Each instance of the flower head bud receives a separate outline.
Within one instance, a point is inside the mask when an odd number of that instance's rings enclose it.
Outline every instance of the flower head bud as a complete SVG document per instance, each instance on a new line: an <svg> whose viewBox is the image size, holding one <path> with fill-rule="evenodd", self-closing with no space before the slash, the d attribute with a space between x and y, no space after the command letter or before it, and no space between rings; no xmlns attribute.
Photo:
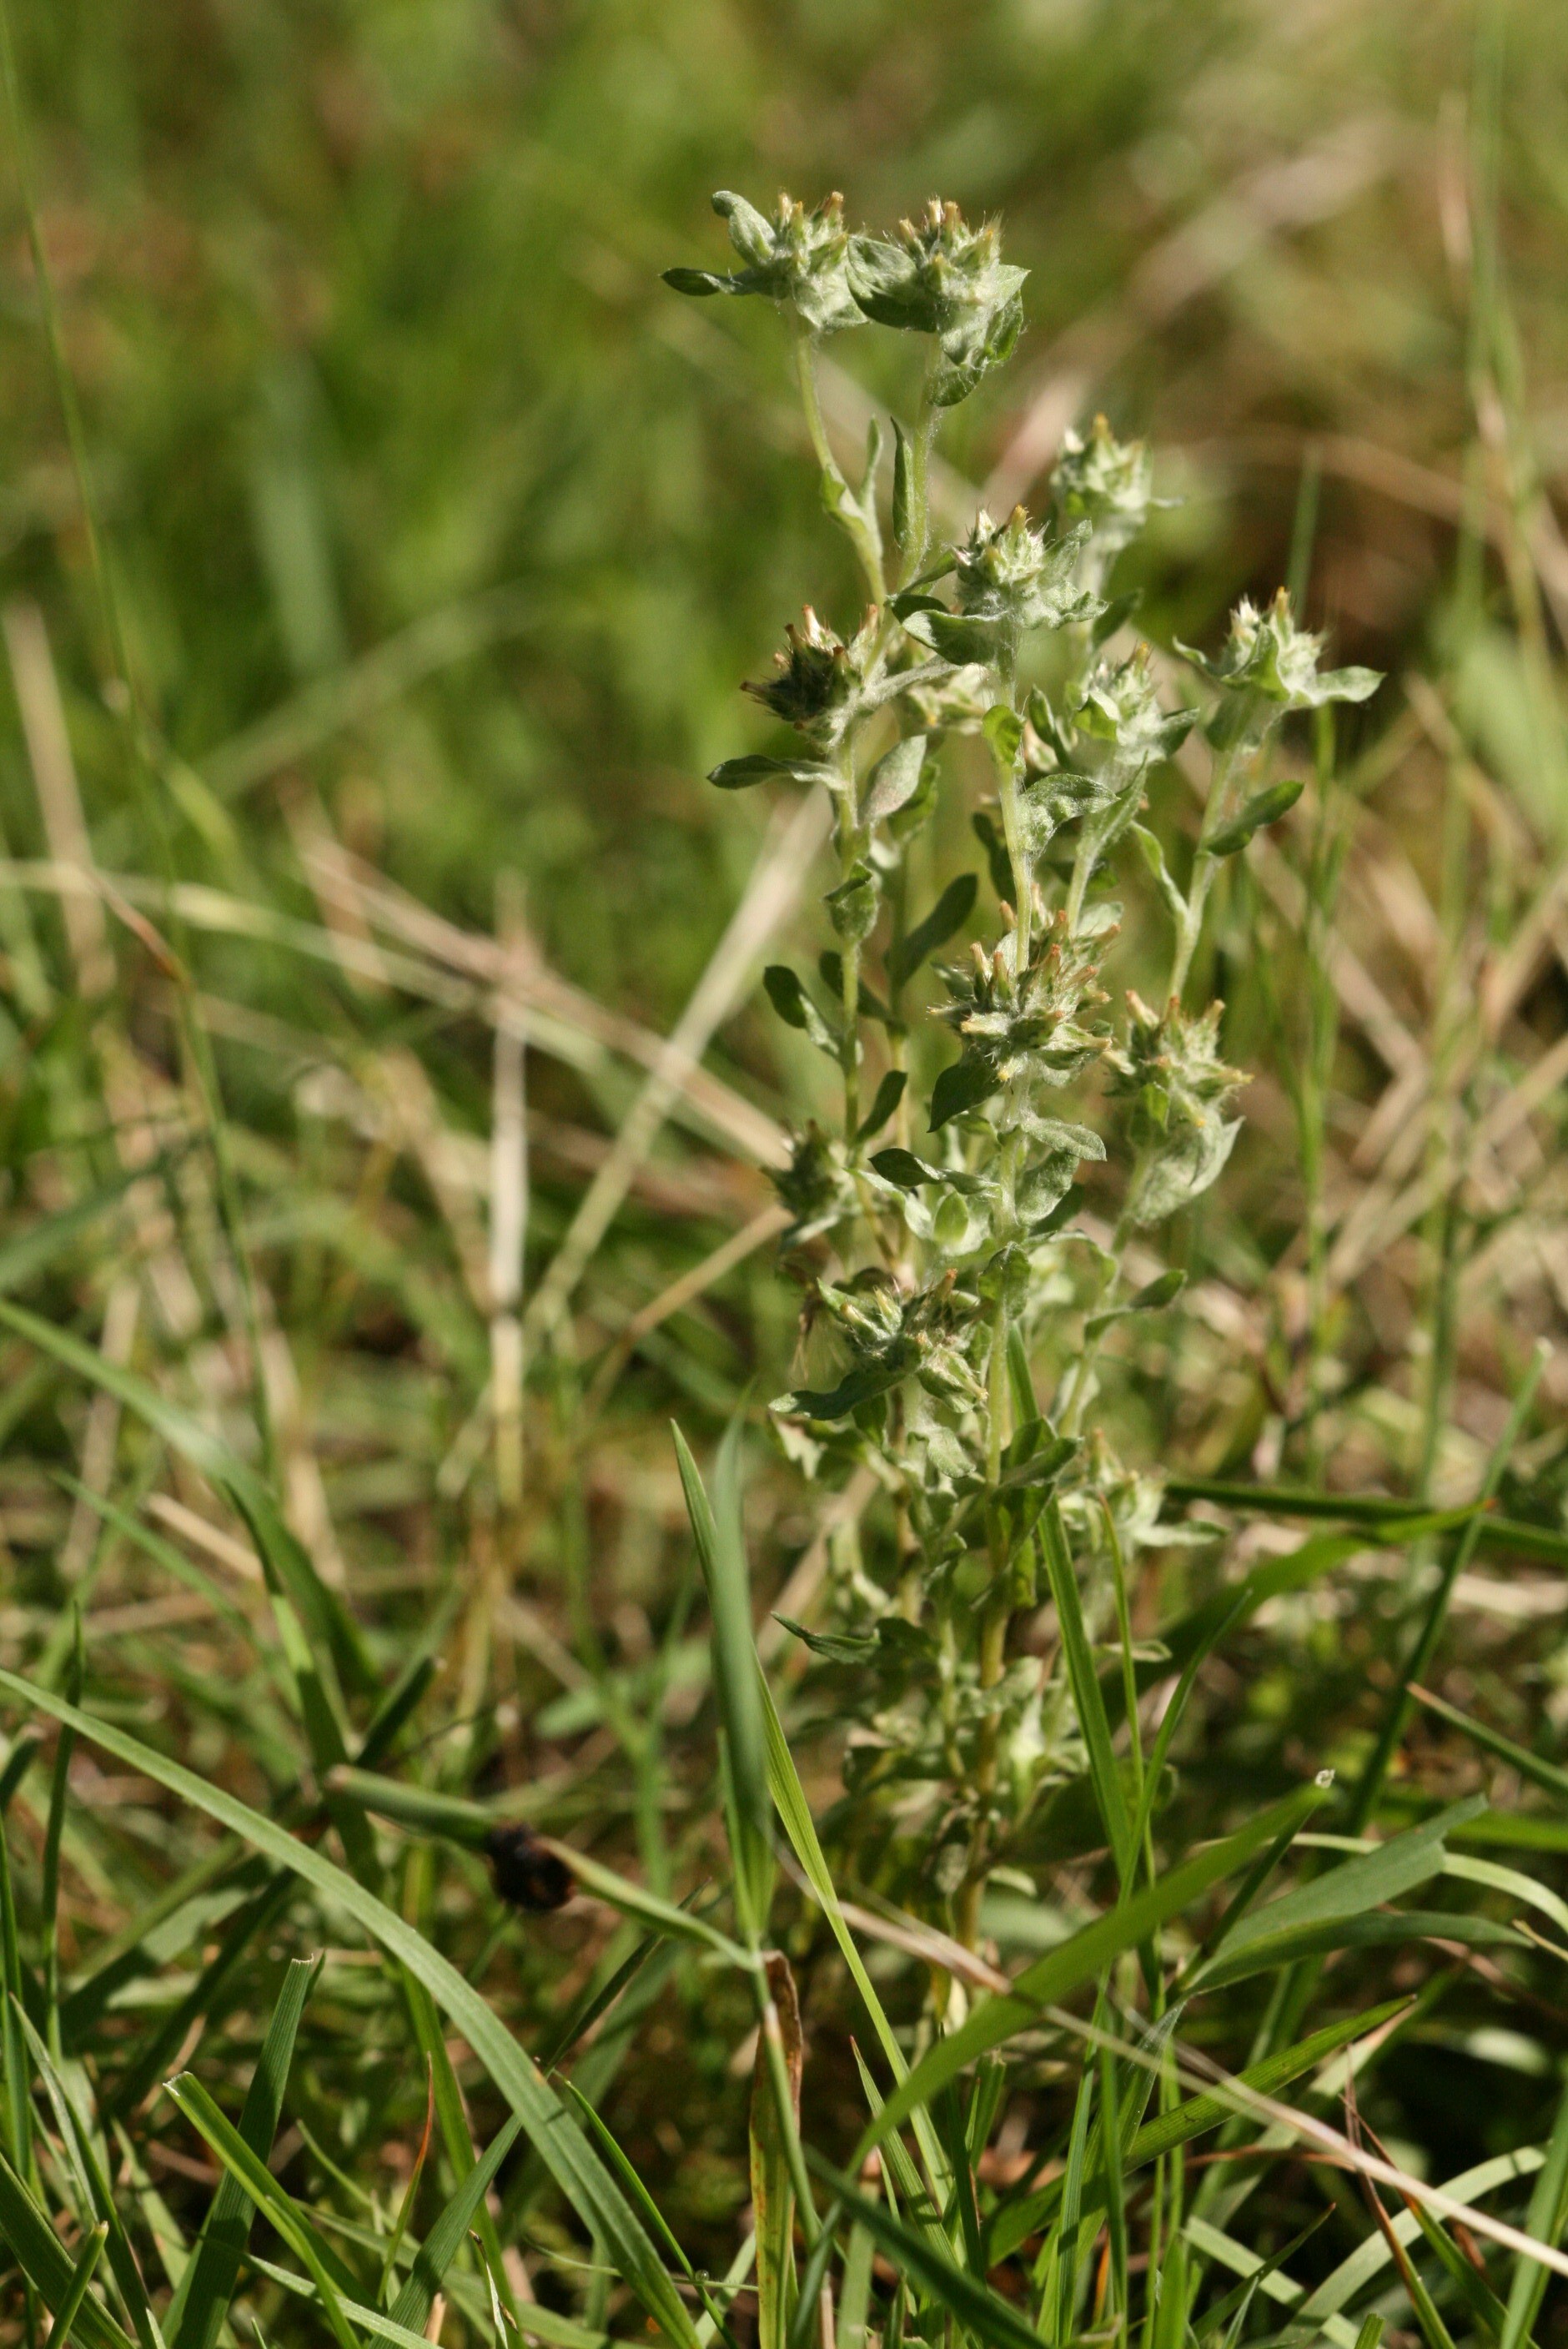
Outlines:
<svg viewBox="0 0 1568 2349"><path fill-rule="evenodd" d="M1130 770L1172 755L1191 727L1196 712L1185 709L1168 713L1161 704L1148 646L1141 645L1121 664L1099 663L1088 678L1073 719L1079 733L1111 746L1118 763Z"/></svg>
<svg viewBox="0 0 1568 2349"><path fill-rule="evenodd" d="M1296 627L1288 592L1283 586L1263 612L1244 598L1233 613L1229 637L1218 658L1212 661L1182 646L1179 648L1215 683L1229 691L1253 693L1285 710L1314 709L1334 701L1364 702L1381 681L1380 673L1357 666L1320 673L1317 664L1325 637Z"/></svg>
<svg viewBox="0 0 1568 2349"><path fill-rule="evenodd" d="M1047 529L1035 527L1021 504L999 525L982 509L965 545L956 552L956 574L960 608L968 616L1004 619L1020 629L1037 625L1059 626L1066 621L1088 616L1093 601L1074 585L1073 571L1085 533L1081 526L1062 538L1053 538Z"/></svg>
<svg viewBox="0 0 1568 2349"><path fill-rule="evenodd" d="M848 645L806 606L800 627L789 623L786 628L787 647L775 654L776 677L759 681L746 681L742 689L784 721L823 742L836 741L854 711L873 651L876 618L874 612Z"/></svg>
<svg viewBox="0 0 1568 2349"><path fill-rule="evenodd" d="M857 235L850 241L848 271L851 292L865 315L883 325L937 336L944 362L934 370L928 393L934 406L951 406L965 398L989 370L1009 357L1022 326L1020 290L1028 272L1000 260L1000 227L993 221L972 229L956 205L934 199L917 223L905 220L890 241Z"/></svg>
<svg viewBox="0 0 1568 2349"><path fill-rule="evenodd" d="M809 329L821 334L864 324L864 315L851 292L846 270L850 238L844 225L842 197L835 191L811 210L784 192L770 221L741 196L721 190L711 198L714 209L726 220L732 243L746 266L726 274L683 268L665 271L665 279L676 291L700 296L720 294L764 295L794 311Z"/></svg>
<svg viewBox="0 0 1568 2349"><path fill-rule="evenodd" d="M1052 478L1051 490L1058 527L1065 531L1080 523L1088 523L1098 567L1102 576L1117 554L1139 534L1155 501L1151 494L1152 466L1146 445L1140 441L1119 443L1103 415L1097 416L1087 438L1068 429Z"/></svg>
<svg viewBox="0 0 1568 2349"><path fill-rule="evenodd" d="M1201 1015L1187 1015L1174 999L1159 1014L1128 990L1129 1026L1124 1046L1109 1056L1115 1073L1113 1091L1130 1102L1130 1134L1138 1156L1130 1206L1134 1221L1144 1226L1161 1220L1210 1187L1228 1161L1240 1124L1222 1113L1246 1076L1219 1057L1221 1007L1217 1002Z"/></svg>

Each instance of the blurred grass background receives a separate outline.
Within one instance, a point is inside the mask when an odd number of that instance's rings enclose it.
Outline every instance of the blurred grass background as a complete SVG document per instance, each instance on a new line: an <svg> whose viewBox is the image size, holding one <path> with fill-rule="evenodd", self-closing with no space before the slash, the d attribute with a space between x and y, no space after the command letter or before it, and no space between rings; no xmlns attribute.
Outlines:
<svg viewBox="0 0 1568 2349"><path fill-rule="evenodd" d="M828 565L766 316L682 312L656 280L665 262L722 243L704 211L712 186L845 188L855 219L896 216L936 189L1006 218L1010 249L1031 267L1028 343L951 453L981 479L1041 383L1188 457L1190 505L1170 536L1181 618L1196 632L1243 586L1284 568L1302 433L1336 433L1455 473L1468 432L1462 259L1443 249L1443 197L1473 78L1471 10L985 1L974 6L625 5L113 5L23 8L16 26L46 234L98 483L151 699L172 748L219 789L250 872L278 853L278 796L291 780L318 789L343 833L456 915L489 926L498 861L522 871L546 947L584 986L667 1015L693 983L731 901L757 817L696 787L743 726L733 686ZM111 851L119 812L79 523L11 186L1 388L8 465L1 528L9 585L41 599L68 690L89 812ZM1501 156L1510 267L1544 462L1562 442L1563 17L1553 5L1513 11ZM1396 661L1429 637L1451 547L1408 502L1329 473L1313 603L1346 655ZM296 759L236 758L236 740L289 697L438 615L465 615L471 650ZM6 746L8 822L28 845L15 731Z"/></svg>

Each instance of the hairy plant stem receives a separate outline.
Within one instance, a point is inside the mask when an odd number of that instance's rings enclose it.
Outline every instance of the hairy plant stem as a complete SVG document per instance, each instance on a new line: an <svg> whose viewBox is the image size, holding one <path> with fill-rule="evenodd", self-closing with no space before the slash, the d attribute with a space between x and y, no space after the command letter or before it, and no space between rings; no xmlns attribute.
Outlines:
<svg viewBox="0 0 1568 2349"><path fill-rule="evenodd" d="M1103 1336L1103 1329L1086 1336L1081 1349L1065 1372L1058 1396L1057 1414L1063 1434L1077 1436L1081 1431L1083 1417L1092 1391L1091 1382ZM1126 1278L1125 1257L1134 1226L1130 1212L1125 1207L1113 1231L1109 1252L1115 1261L1107 1271L1104 1268L1093 1310L1099 1313L1117 1303ZM1129 1196L1136 1197L1140 1169L1135 1166Z"/></svg>
<svg viewBox="0 0 1568 2349"><path fill-rule="evenodd" d="M1207 846L1218 832L1229 801L1232 778L1241 761L1239 745L1217 755L1202 817L1184 916L1179 926L1167 995L1170 999L1181 1000L1202 930L1207 901L1219 864Z"/></svg>
<svg viewBox="0 0 1568 2349"><path fill-rule="evenodd" d="M861 958L861 940L846 937L841 940L841 996L843 1023L841 1059L844 1094L844 1129L846 1147L853 1152L861 1118L859 1012ZM841 789L836 795L838 819L837 833L841 881L847 880L855 862L861 838L857 819L853 753L846 744Z"/></svg>
<svg viewBox="0 0 1568 2349"><path fill-rule="evenodd" d="M1005 758L993 744L993 761L996 775L999 802L1013 880L1016 922L1014 960L1014 972L1020 977L1028 965L1032 919L1034 882L1023 840L1017 796L1017 758ZM1016 709L1016 663L1009 653L999 665L1006 708Z"/></svg>
<svg viewBox="0 0 1568 2349"><path fill-rule="evenodd" d="M939 417L929 399L929 370L922 392L911 449L911 485L913 503L911 545L904 575L915 577L924 563L930 542L929 465Z"/></svg>
<svg viewBox="0 0 1568 2349"><path fill-rule="evenodd" d="M1007 1361L1008 1316L1005 1289L997 1298L992 1325L987 1363L986 1483L990 1502L986 1512L990 1587L982 1619L978 1657L978 1683L982 1692L995 1688L1005 1672L1008 1636L1014 1609L1012 1569L1002 1517L994 1499L1000 1483L1010 1414L1010 1390ZM986 1811L997 1777L997 1723L994 1713L983 1720L978 1736L975 1784L979 1804L968 1871L960 1899L957 1936L966 1948L976 1948L990 1829ZM1016 1180L1022 1137L1014 1132L1003 1144L1003 1187L1010 1199Z"/></svg>
<svg viewBox="0 0 1568 2349"><path fill-rule="evenodd" d="M885 605L887 590L881 553L862 521L848 507L849 485L832 453L822 412L815 367L815 340L808 329L797 326L794 338L795 363L808 431L822 476L830 507L855 547L873 602L880 607Z"/></svg>

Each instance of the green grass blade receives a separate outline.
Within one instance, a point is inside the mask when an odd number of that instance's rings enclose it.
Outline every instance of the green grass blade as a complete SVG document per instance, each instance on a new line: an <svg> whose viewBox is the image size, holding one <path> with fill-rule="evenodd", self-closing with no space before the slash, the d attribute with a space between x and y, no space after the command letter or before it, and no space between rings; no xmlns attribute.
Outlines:
<svg viewBox="0 0 1568 2349"><path fill-rule="evenodd" d="M1184 2237L1205 2259L1217 2261L1231 2272L1255 2282L1255 2288L1266 2298L1291 2310L1293 2316L1302 2313L1301 2287L1281 2271L1275 2261L1263 2259L1205 2220L1194 2214L1185 2220ZM1319 2336L1335 2344L1335 2349L1355 2349L1356 2329L1338 2315L1329 2314L1318 2320Z"/></svg>
<svg viewBox="0 0 1568 2349"><path fill-rule="evenodd" d="M1272 2096L1352 2042L1377 2029L1410 2005L1408 1999L1396 1999L1320 2030L1297 2044L1238 2072L1238 2084ZM1216 2095L1200 2095L1187 2099L1136 2129L1121 2157L1123 2172L1134 2171L1172 2152L1233 2116L1233 2105ZM1062 2181L1058 2179L1016 2201L1004 2204L992 2217L987 2234L987 2256L993 2265L1006 2259L1050 2219L1062 2201Z"/></svg>
<svg viewBox="0 0 1568 2349"><path fill-rule="evenodd" d="M1482 2277L1452 2240L1446 2230L1418 2199L1406 2197L1407 2207L1412 2210L1425 2240L1448 2275L1458 2294L1467 2303L1487 2343L1499 2343L1506 2325L1506 2311Z"/></svg>
<svg viewBox="0 0 1568 2349"><path fill-rule="evenodd" d="M68 2158L80 2181L96 2221L103 2230L115 2287L143 2349L162 2349L161 2335L151 2311L146 2285L112 2197L85 2116L73 2099L39 2033L19 2006L15 2017L29 2046Z"/></svg>
<svg viewBox="0 0 1568 2349"><path fill-rule="evenodd" d="M1071 1692L1088 1756L1089 1772L1099 1806L1124 1890L1130 1886L1136 1865L1137 1848L1122 1783L1112 1749L1110 1727L1086 1631L1076 1576L1057 1503L1049 1501L1043 1516L1045 1555Z"/></svg>
<svg viewBox="0 0 1568 2349"><path fill-rule="evenodd" d="M563 2063L581 2041L611 2009L636 1979L656 1949L665 1942L664 1935L651 1932L637 1937L627 1950L625 1946L627 1930L613 1940L600 1964L558 2023L553 2037L541 2049L538 2059L542 2070L548 2075Z"/></svg>
<svg viewBox="0 0 1568 2349"><path fill-rule="evenodd" d="M449 2199L413 2256L412 2265L390 2313L394 2321L416 2332L423 2326L448 2271L459 2252L504 2158L521 2131L521 2119L514 2114L503 2126Z"/></svg>
<svg viewBox="0 0 1568 2349"><path fill-rule="evenodd" d="M1296 2313L1304 2323L1312 2323L1336 2313L1366 2288L1393 2257L1389 2246L1380 2233L1372 2233L1312 2290ZM1444 2192L1457 2200L1470 2202L1541 2171L1546 2157L1541 2147L1526 2147L1493 2158L1464 2172L1440 2181ZM1401 2242L1414 2241L1419 2230L1414 2216L1407 2210L1391 2220L1391 2229Z"/></svg>
<svg viewBox="0 0 1568 2349"><path fill-rule="evenodd" d="M397 1966L397 1978L415 2034L433 2087L443 2147L456 2178L466 2182L477 2164L465 2106L436 2005L426 1984L406 1965ZM495 2220L485 2199L481 2199L475 2209L473 2230L508 2316L516 2318L516 2301L504 2265Z"/></svg>
<svg viewBox="0 0 1568 2349"><path fill-rule="evenodd" d="M60 1852L68 1792L68 1773L75 1743L75 1733L63 1726L58 1734L51 1775L49 1802L43 1854L41 1891L46 2039L57 2054L59 2048L58 2013L59 1992L57 1920ZM72 1702L80 1704L84 1672L83 1642L79 1608L70 1609L71 1660L66 1688Z"/></svg>
<svg viewBox="0 0 1568 2349"><path fill-rule="evenodd" d="M1543 2165L1533 2187L1525 2226L1532 2236L1552 2246L1559 2242L1568 2213L1568 2092L1566 2088L1560 2099ZM1505 2323L1498 2349L1521 2349L1530 2336L1544 2294L1548 2271L1540 2262L1519 2256L1515 2261L1507 2303Z"/></svg>
<svg viewBox="0 0 1568 2349"><path fill-rule="evenodd" d="M1416 1940L1450 1941L1472 1948L1528 1948L1527 1939L1511 1925L1474 1912L1404 1909L1303 1928L1257 1941L1235 1955L1223 1951L1190 1988L1192 1995L1230 1988L1239 1982L1308 1961L1316 1961L1342 1950L1399 1946Z"/></svg>
<svg viewBox="0 0 1568 2349"><path fill-rule="evenodd" d="M1009 1992L986 1998L959 2030L938 2043L892 2094L857 2151L855 2168L877 2143L976 2056L1037 2021L1040 2011L1098 1977L1125 1950L1138 1945L1216 1884L1244 1866L1253 1854L1289 1826L1305 1819L1328 1791L1314 1783L1270 1807L1228 1838L1209 1847L1134 1895L1025 1970Z"/></svg>
<svg viewBox="0 0 1568 2349"><path fill-rule="evenodd" d="M250 2199L237 2179L225 2172L196 2247L168 2312L165 2326L170 2349L213 2349L232 2297L250 2233ZM284 2094L304 2002L319 1969L319 1961L294 1960L288 1966L246 2094L238 2126L239 2136L261 2161L267 2160L281 2115Z"/></svg>
<svg viewBox="0 0 1568 2349"><path fill-rule="evenodd" d="M657 2324L685 2349L693 2344L692 2322L645 2232L573 2120L512 2036L476 1990L418 1932L321 1851L294 1838L282 1826L119 1729L76 1709L15 1675L0 1670L0 1686L17 1702L73 1724L80 1735L160 1785L306 1881L329 1903L349 1914L419 1982L463 2035L522 2122L567 2200L603 2239L619 2271Z"/></svg>
<svg viewBox="0 0 1568 2349"><path fill-rule="evenodd" d="M428 1647L410 1658L378 1706L354 1756L354 1767L365 1772L376 1771L387 1754L400 1733L422 1702L438 1671L440 1661Z"/></svg>
<svg viewBox="0 0 1568 2349"><path fill-rule="evenodd" d="M1414 1643L1401 1666L1376 1742L1352 1795L1349 1816L1351 1831L1358 1833L1370 1817L1411 1713L1410 1684L1423 1679L1444 1629L1454 1588L1474 1556L1482 1520L1527 1423L1551 1349L1542 1341L1538 1341L1513 1399L1506 1423L1490 1454L1480 1493L1444 1563Z"/></svg>
<svg viewBox="0 0 1568 2349"><path fill-rule="evenodd" d="M1018 2310L941 2253L928 2238L903 2225L882 2203L872 2201L827 2162L815 2155L809 2157L813 2170L844 2210L871 2235L892 2263L954 2317L962 2332L990 2349L1039 2349L1039 2338Z"/></svg>
<svg viewBox="0 0 1568 2349"><path fill-rule="evenodd" d="M69 2289L75 2265L58 2239L54 2220L44 2212L4 2154L0 2154L0 2233L26 2278L49 2307L58 2310ZM83 2299L74 2323L75 2333L83 2349L136 2349L135 2340L94 2299Z"/></svg>
<svg viewBox="0 0 1568 2349"><path fill-rule="evenodd" d="M5 2115L9 2149L16 2169L24 2178L33 2175L31 2082L17 2018L24 2010L22 1964L7 1841L0 1830L0 1973L5 1995L0 2008L0 2053L4 2058L5 2080Z"/></svg>
<svg viewBox="0 0 1568 2349"><path fill-rule="evenodd" d="M276 1874L229 1920L212 1954L186 1994L156 2026L117 2085L108 2108L115 2116L129 2115L158 2083L194 2024L212 2009L254 1940L269 1930L285 1910L294 1889L287 1874Z"/></svg>
<svg viewBox="0 0 1568 2349"><path fill-rule="evenodd" d="M769 1792L792 1848L830 1928L872 2024L896 2083L907 2076L908 2065L842 1911L806 1795L770 1691L758 1663ZM933 2192L944 2199L951 2183L937 2136L925 2111L917 2109L912 2120Z"/></svg>
<svg viewBox="0 0 1568 2349"><path fill-rule="evenodd" d="M691 1910L662 1899L573 1847L552 1845L568 1862L582 1889L667 1938L701 1947L749 1974L755 1965L750 1951Z"/></svg>
<svg viewBox="0 0 1568 2349"><path fill-rule="evenodd" d="M205 2141L228 2173L304 2265L315 2286L320 2304L341 2349L356 2349L356 2336L341 2303L343 2295L356 2296L355 2280L293 2199L275 2180L263 2158L249 2147L198 2081L187 2074L165 2083L165 2093Z"/></svg>
<svg viewBox="0 0 1568 2349"><path fill-rule="evenodd" d="M709 1601L714 1687L723 1727L731 1842L736 1878L737 1910L744 1931L754 1943L764 1934L771 1896L773 1864L769 1840L765 1739L740 1508L739 1458L740 1422L735 1421L725 1435L715 1468L716 1502L709 1504L697 1466L678 1427L674 1429L678 1468Z"/></svg>
<svg viewBox="0 0 1568 2349"><path fill-rule="evenodd" d="M1488 1807L1485 1796L1474 1796L1449 1806L1430 1818L1238 1920L1227 1931L1221 1954L1196 1973L1191 1985L1194 1992L1205 1984L1217 1967L1227 1967L1244 1951L1305 1929L1336 1925L1395 1899L1441 1872L1446 1857L1444 1837L1478 1816Z"/></svg>
<svg viewBox="0 0 1568 2349"><path fill-rule="evenodd" d="M70 2339L109 2230L101 2220L88 2233L66 2289L58 2303L49 2339L49 2349L65 2349Z"/></svg>
<svg viewBox="0 0 1568 2349"><path fill-rule="evenodd" d="M1568 1801L1568 1772L1514 1743L1499 1732L1480 1723L1413 1682L1408 1693L1424 1708L1515 1768L1521 1776L1563 1799Z"/></svg>

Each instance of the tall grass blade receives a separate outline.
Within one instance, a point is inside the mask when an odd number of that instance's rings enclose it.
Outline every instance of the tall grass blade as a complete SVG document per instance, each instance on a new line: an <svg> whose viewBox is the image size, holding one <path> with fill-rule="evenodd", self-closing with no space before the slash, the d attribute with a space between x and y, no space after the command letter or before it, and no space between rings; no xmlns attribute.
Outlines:
<svg viewBox="0 0 1568 2349"><path fill-rule="evenodd" d="M769 1840L765 1738L741 1517L739 1474L740 1421L734 1421L721 1444L715 1472L715 1501L710 1505L697 1466L678 1427L674 1432L680 1477L709 1599L714 1683L723 1729L731 1846L736 1875L737 1912L744 1932L755 1946L764 1931L771 1896L773 1864Z"/></svg>
<svg viewBox="0 0 1568 2349"><path fill-rule="evenodd" d="M250 2232L252 2203L240 2182L226 2171L165 2320L169 2349L212 2349L225 2319ZM248 2087L238 2125L239 2137L260 2160L266 2161L275 2137L300 2020L321 1961L296 1959L288 1965Z"/></svg>
<svg viewBox="0 0 1568 2349"><path fill-rule="evenodd" d="M108 2232L107 2225L100 2221L87 2235L65 2292L60 2299L48 2339L48 2349L67 2349L105 2243Z"/></svg>
<svg viewBox="0 0 1568 2349"><path fill-rule="evenodd" d="M1130 1889L1136 1866L1137 1848L1122 1782L1112 1749L1109 1724L1085 1627L1076 1577L1058 1508L1054 1500L1047 1503L1043 1517L1045 1551L1052 1595L1055 1601L1070 1688L1088 1754L1091 1781L1124 1892Z"/></svg>
<svg viewBox="0 0 1568 2349"><path fill-rule="evenodd" d="M356 2280L310 2221L300 2206L275 2180L263 2159L245 2143L198 2081L187 2073L165 2084L165 2092L209 2146L226 2171L304 2265L315 2287L319 2305L341 2349L356 2349L356 2337L342 2305L343 2296L356 2297Z"/></svg>

